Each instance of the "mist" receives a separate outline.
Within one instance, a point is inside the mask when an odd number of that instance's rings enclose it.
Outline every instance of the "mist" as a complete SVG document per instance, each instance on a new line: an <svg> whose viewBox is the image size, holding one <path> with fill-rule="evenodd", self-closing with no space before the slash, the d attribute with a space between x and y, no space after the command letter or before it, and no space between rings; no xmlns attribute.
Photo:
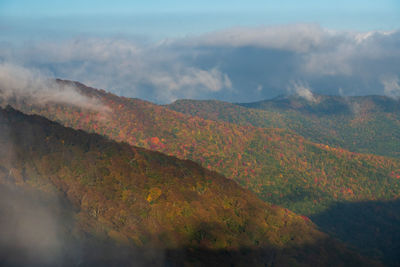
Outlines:
<svg viewBox="0 0 400 267"><path fill-rule="evenodd" d="M3 263L20 266L26 264L51 266L58 262L62 255L62 239L63 239L56 214L57 203L57 199L53 198L44 206L45 201L40 199L40 197L31 194L11 185L0 185L0 211L1 215L0 220L0 258Z"/></svg>
<svg viewBox="0 0 400 267"><path fill-rule="evenodd" d="M49 74L44 73L36 69L32 69L9 63L0 63L0 98L3 102L3 105L13 102L19 103L23 102L30 105L43 105L53 103L67 104L82 108L105 112L106 108L101 104L99 100L82 95L77 90L72 84L65 84L59 83Z"/></svg>
<svg viewBox="0 0 400 267"><path fill-rule="evenodd" d="M74 204L64 189L53 184L53 179L28 168L38 168L34 158L43 156L37 150L38 146L47 146L41 143L43 138L36 138L35 124L30 121L31 117L24 115L10 107L4 109L0 107L0 266L30 266L34 267L53 266L161 266L164 259L164 252L150 247L139 248L129 244L121 244L107 237L100 231L89 229L97 224L96 219L78 204Z"/></svg>
<svg viewBox="0 0 400 267"><path fill-rule="evenodd" d="M385 95L386 95L395 99L399 99L400 97L400 85L398 76L394 75L386 75L381 77L381 81L384 87L384 89Z"/></svg>
<svg viewBox="0 0 400 267"><path fill-rule="evenodd" d="M289 93L297 95L297 96L305 99L310 102L317 102L317 100L314 96L308 84L302 82L296 81L298 82L293 81L289 87L288 86L287 90Z"/></svg>
<svg viewBox="0 0 400 267"><path fill-rule="evenodd" d="M19 163L15 144L12 137L13 133L7 120L1 112L0 117L0 265L5 266L53 266L65 257L66 247L70 250L71 248L65 241L67 237L67 229L60 226L69 224L72 228L72 224L65 216L66 209L61 204L56 194L45 193L31 187L25 182L26 178L17 167ZM31 134L30 130L26 129L25 135L29 139Z"/></svg>

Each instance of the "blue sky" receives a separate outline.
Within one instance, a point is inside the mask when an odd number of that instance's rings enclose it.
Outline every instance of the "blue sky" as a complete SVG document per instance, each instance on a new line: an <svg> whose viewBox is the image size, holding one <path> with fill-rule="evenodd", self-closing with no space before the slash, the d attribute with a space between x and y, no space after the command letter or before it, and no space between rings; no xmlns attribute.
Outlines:
<svg viewBox="0 0 400 267"><path fill-rule="evenodd" d="M330 29L365 31L375 30L392 30L400 28L400 1L396 0L346 0L327 1L317 0L282 0L278 1L264 0L245 1L225 0L214 1L206 0L201 1L163 0L143 1L111 0L72 0L68 1L52 0L0 0L0 27L3 31L3 35L11 37L56 36L71 36L83 34L100 35L124 35L133 36L138 35L156 38L176 37L199 34L231 27L287 24L298 23L314 23Z"/></svg>
<svg viewBox="0 0 400 267"><path fill-rule="evenodd" d="M201 12L210 13L214 12L223 13L262 12L275 11L282 12L282 14L292 16L298 13L302 13L308 15L319 13L343 12L355 14L366 13L393 12L395 8L399 8L399 2L395 0L373 0L369 1L361 0L339 0L335 1L313 0L306 0L302 1L294 0L254 0L250 1L226 0L213 1L209 0L197 1L169 0L132 1L126 0L87 0L83 1L79 0L62 1L58 0L2 0L0 4L3 13L13 15L31 15L35 16L83 14L107 14L111 13L118 14L149 13L179 12L186 13L192 13ZM317 19L322 19L322 14L315 17Z"/></svg>

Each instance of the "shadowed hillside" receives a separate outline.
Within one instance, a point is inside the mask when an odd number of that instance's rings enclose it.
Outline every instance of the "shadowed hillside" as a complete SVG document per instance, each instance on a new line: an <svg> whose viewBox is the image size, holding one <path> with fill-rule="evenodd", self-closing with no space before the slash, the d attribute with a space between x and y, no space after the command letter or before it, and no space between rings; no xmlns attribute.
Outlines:
<svg viewBox="0 0 400 267"><path fill-rule="evenodd" d="M351 202L337 203L322 213L312 216L312 220L326 232L354 246L367 255L377 258L385 260L388 265L393 266L400 266L400 200L392 201L370 201L350 203Z"/></svg>

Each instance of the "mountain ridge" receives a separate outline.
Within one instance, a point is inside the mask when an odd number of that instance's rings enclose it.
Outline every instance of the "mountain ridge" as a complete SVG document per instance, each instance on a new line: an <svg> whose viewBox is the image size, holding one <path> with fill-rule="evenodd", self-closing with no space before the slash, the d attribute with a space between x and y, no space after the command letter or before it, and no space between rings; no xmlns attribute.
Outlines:
<svg viewBox="0 0 400 267"><path fill-rule="evenodd" d="M263 200L289 209L313 218L341 202L384 201L399 198L399 184L400 166L399 160L370 154L360 154L318 143L313 143L289 130L268 128L258 128L251 125L241 126L226 122L217 122L172 111L146 101L121 97L106 92L81 85L80 89L88 95L98 96L103 105L111 110L106 119L94 111L58 104L50 104L43 106L30 106L22 103L18 107L28 113L40 114L68 126L104 135L112 139L155 150L184 159L191 159L207 168L221 173L253 191ZM346 241L346 237L339 237Z"/></svg>
<svg viewBox="0 0 400 267"><path fill-rule="evenodd" d="M178 101L165 107L184 113L198 116L207 119L230 122L242 125L249 125L266 128L275 127L290 130L313 141L347 149L354 152L369 153L392 157L399 157L400 125L400 104L398 100L383 96L368 96L348 97L316 95L317 102L310 101L300 97L290 96L250 103L233 104L226 102L218 102L187 100Z"/></svg>

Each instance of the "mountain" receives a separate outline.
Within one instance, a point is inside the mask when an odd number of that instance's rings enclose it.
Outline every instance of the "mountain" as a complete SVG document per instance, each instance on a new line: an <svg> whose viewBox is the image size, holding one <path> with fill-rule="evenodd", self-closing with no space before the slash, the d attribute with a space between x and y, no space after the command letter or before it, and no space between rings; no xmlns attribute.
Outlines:
<svg viewBox="0 0 400 267"><path fill-rule="evenodd" d="M270 265L279 266L355 266L377 264L362 258L339 243L318 231L310 220L287 210L261 201L255 195L215 172L204 169L192 161L182 160L159 153L113 141L96 134L90 134L64 127L37 115L27 115L8 107L0 110L0 214L4 215L0 221L0 262L2 266L83 266L158 266L179 266L183 265L260 266Z"/></svg>
<svg viewBox="0 0 400 267"><path fill-rule="evenodd" d="M400 173L400 161L368 154L353 153L346 150L312 142L290 131L272 128L258 128L251 126L242 126L230 123L212 121L175 112L158 105L141 100L121 97L77 83L73 83L85 95L98 99L111 111L104 113L86 110L69 105L51 104L44 106L34 106L23 103L15 103L16 108L28 113L39 114L70 127L104 135L115 140L158 151L184 159L194 160L205 167L219 172L257 193L262 199L307 215L318 213L337 201L392 200L400 195L400 181L397 177ZM72 83L67 81L59 82Z"/></svg>
<svg viewBox="0 0 400 267"><path fill-rule="evenodd" d="M371 257L380 258L385 260L386 265L391 266L400 266L399 254L400 248L400 199L395 199L391 201L374 201L352 202L340 202L333 205L328 209L321 213L311 217L312 221L316 223L322 230L340 239L350 245L356 247L365 254Z"/></svg>
<svg viewBox="0 0 400 267"><path fill-rule="evenodd" d="M396 159L366 154L350 152L346 150L312 142L288 130L238 125L231 123L208 120L176 112L155 104L141 100L121 97L77 83L65 81L58 82L76 85L81 93L100 100L108 111L101 112L79 108L70 105L52 104L41 106L18 102L13 103L15 107L31 114L39 114L70 127L104 135L112 139L158 151L184 159L193 160L211 170L215 170L236 181L254 192L264 201L279 205L312 218L319 218L320 214L333 211L332 207L340 203L356 203L374 201L381 202L397 199L400 194L400 162ZM377 258L388 258L384 251L391 251L383 247L373 246ZM338 229L335 233L343 241L355 236L347 234L343 236L344 231ZM332 232L326 221L321 219L318 226L327 231ZM364 243L355 238L353 243L361 250ZM335 210L335 221L340 221L345 214L339 216ZM393 244L400 243L393 234ZM400 257L395 255L395 262L400 262ZM396 222L392 222L394 230Z"/></svg>
<svg viewBox="0 0 400 267"><path fill-rule="evenodd" d="M294 96L278 97L274 99L252 103L242 104L234 104L212 100L203 101L189 100L179 100L165 107L176 111L210 120L233 123L246 126L271 127L277 127L297 133L315 142L328 144L342 150L341 146L353 151L373 153L395 157L399 157L400 145L400 105L399 100L381 96L347 97L314 95L314 101L310 101L303 98ZM336 203L319 213L312 214L310 218L323 230L356 247L368 255L374 255L378 258L385 258L387 265L400 266L400 239L399 232L400 218L396 215L400 213L397 194L391 201L376 201L373 196L370 201L346 201L340 197ZM369 190L368 186L361 190Z"/></svg>
<svg viewBox="0 0 400 267"><path fill-rule="evenodd" d="M179 100L166 107L187 114L195 115L207 119L229 122L242 125L249 125L266 128L273 127L291 130L312 141L346 149L354 152L374 154L393 157L400 157L400 101L395 99L383 96L362 96L350 97L315 95L312 101L296 96L286 96L252 103L234 104L216 101L205 101Z"/></svg>

